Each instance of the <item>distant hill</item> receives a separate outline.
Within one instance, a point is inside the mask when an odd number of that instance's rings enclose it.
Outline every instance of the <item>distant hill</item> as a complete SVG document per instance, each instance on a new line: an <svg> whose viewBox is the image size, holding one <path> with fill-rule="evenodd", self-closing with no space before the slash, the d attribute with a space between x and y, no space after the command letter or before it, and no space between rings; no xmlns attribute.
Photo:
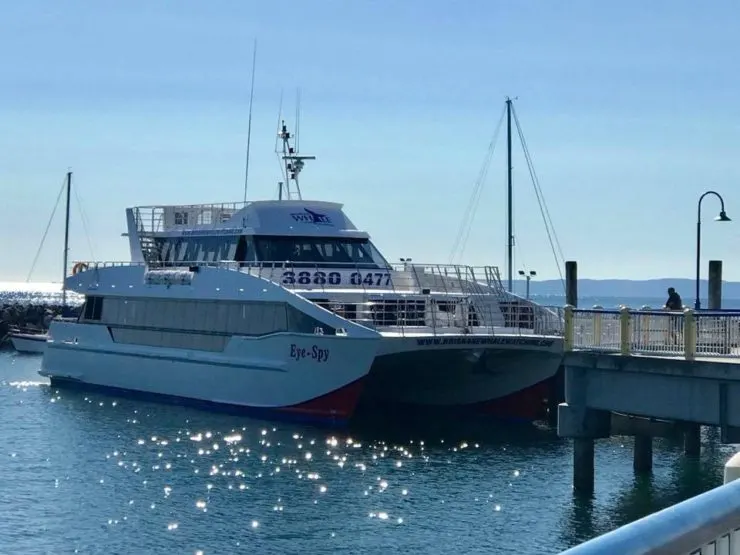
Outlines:
<svg viewBox="0 0 740 555"><path fill-rule="evenodd" d="M578 286L578 297L630 297L661 298L665 296L668 287L675 287L686 303L694 298L695 280L683 278L661 278L646 280L609 279L600 280L594 279L579 279ZM563 286L560 280L532 280L530 284L530 291L532 295L546 295L563 296ZM740 282L732 282L724 281L723 286L723 299L740 299ZM525 280L515 280L514 291L521 294L525 291ZM702 298L707 298L707 280L701 280L700 287Z"/></svg>

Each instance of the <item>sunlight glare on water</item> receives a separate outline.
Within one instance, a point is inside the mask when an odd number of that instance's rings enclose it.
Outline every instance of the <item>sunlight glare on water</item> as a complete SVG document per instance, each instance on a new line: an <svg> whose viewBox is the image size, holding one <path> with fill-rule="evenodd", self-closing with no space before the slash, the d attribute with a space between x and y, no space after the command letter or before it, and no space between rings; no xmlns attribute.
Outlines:
<svg viewBox="0 0 740 555"><path fill-rule="evenodd" d="M680 456L681 445L656 441L654 477L646 482L633 478L630 438L603 439L597 450L597 494L595 500L577 500L571 492L571 446L552 432L536 428L486 425L454 431L406 430L396 426L336 431L306 426L279 424L175 406L52 388L37 373L41 358L0 352L0 400L2 404L0 470L7 479L3 485L4 507L0 520L1 553L129 553L133 544L140 553L384 553L390 550L413 553L553 553L716 484L728 451L713 446L694 467Z"/></svg>

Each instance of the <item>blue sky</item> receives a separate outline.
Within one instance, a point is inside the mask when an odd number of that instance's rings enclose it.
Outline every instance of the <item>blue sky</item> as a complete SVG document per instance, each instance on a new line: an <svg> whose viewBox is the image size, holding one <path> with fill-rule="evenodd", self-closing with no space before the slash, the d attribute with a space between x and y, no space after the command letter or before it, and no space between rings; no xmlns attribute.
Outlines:
<svg viewBox="0 0 740 555"><path fill-rule="evenodd" d="M6 2L0 22L0 252L3 280L25 280L67 168L71 166L89 224L95 259L126 260L124 207L135 205L234 201L242 198L252 44L258 41L249 197L255 199L275 198L279 171L273 149L279 100L282 89L287 120L293 122L295 87L301 88L301 151L318 156L301 175L304 198L340 201L357 226L368 231L387 258L410 256L420 261L446 263L507 94L513 97L565 258L578 260L581 276L639 278L694 275L696 201L703 191L714 188L724 196L732 224L710 222L720 207L713 197L704 202L703 268L710 257L725 260L725 279L740 280L740 260L734 251L740 239L740 171L736 162L740 139L740 77L736 70L740 41L737 3L717 1L709 9L688 1L567 2L476 0L461 2L426 0L232 2L50 1ZM462 259L470 264L505 265L505 144L501 135ZM536 269L541 277L558 276L519 144L514 141L516 268ZM56 280L61 273L62 217L60 208L32 279ZM90 249L73 205L71 259L91 259Z"/></svg>

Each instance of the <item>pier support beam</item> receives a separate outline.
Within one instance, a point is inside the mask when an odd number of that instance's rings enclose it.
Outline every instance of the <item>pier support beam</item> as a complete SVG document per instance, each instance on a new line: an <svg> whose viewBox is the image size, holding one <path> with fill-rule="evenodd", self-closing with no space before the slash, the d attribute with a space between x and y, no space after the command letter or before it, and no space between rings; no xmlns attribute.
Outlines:
<svg viewBox="0 0 740 555"><path fill-rule="evenodd" d="M565 266L566 296L566 304L577 307L578 305L577 261L566 261Z"/></svg>
<svg viewBox="0 0 740 555"><path fill-rule="evenodd" d="M740 443L740 427L739 427L725 425L720 427L720 442L724 444L736 444Z"/></svg>
<svg viewBox="0 0 740 555"><path fill-rule="evenodd" d="M565 369L562 365L555 376L550 383L550 390L548 393L548 424L553 427L558 425L558 420L559 406L565 399ZM566 304L575 307L578 305L577 282L577 261L566 261L565 266L565 274Z"/></svg>
<svg viewBox="0 0 740 555"><path fill-rule="evenodd" d="M611 413L604 411L570 406L566 403L561 403L558 408L558 436L573 438L573 486L576 491L587 494L593 493L595 481L594 459L595 439L609 437L610 433Z"/></svg>
<svg viewBox="0 0 740 555"><path fill-rule="evenodd" d="M618 413L612 413L611 418L611 432L612 436L634 436L641 435L653 437L670 438L677 439L682 438L686 426L682 423L672 421L653 419Z"/></svg>
<svg viewBox="0 0 740 555"><path fill-rule="evenodd" d="M688 423L685 425L684 436L684 452L686 456L692 457L696 457L700 456L701 448L701 428L699 424Z"/></svg>
<svg viewBox="0 0 740 555"><path fill-rule="evenodd" d="M564 367L562 365L550 382L548 396L548 425L556 428L558 419L558 407L565 399L564 391L565 373Z"/></svg>
<svg viewBox="0 0 740 555"><path fill-rule="evenodd" d="M573 444L573 487L577 492L588 494L593 493L595 482L595 442L593 438L575 438Z"/></svg>
<svg viewBox="0 0 740 555"><path fill-rule="evenodd" d="M583 368L566 366L564 370L565 378L565 398L567 402L561 403L558 407L558 417L557 426L558 436L574 439L573 478L574 489L580 493L591 494L594 490L594 440L600 438L609 438L611 430L611 414L607 411L587 408L588 370Z"/></svg>
<svg viewBox="0 0 740 555"><path fill-rule="evenodd" d="M653 438L648 435L636 435L634 441L633 466L635 473L650 473L652 470L653 456Z"/></svg>
<svg viewBox="0 0 740 555"><path fill-rule="evenodd" d="M722 261L718 260L709 260L708 283L708 310L720 310L722 303Z"/></svg>

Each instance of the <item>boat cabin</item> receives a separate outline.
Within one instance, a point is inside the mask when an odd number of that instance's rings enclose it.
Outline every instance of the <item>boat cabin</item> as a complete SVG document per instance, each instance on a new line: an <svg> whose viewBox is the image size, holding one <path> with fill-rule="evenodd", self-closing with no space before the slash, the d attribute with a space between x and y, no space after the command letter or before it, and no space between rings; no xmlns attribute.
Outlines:
<svg viewBox="0 0 740 555"><path fill-rule="evenodd" d="M279 201L259 201L237 204L141 207L127 209L128 231L132 260L139 262L170 264L175 265L192 263L232 261L246 265L270 263L290 264L291 266L332 267L388 268L389 264L372 243L368 234L357 229L344 213L341 204L328 202L283 200Z"/></svg>

